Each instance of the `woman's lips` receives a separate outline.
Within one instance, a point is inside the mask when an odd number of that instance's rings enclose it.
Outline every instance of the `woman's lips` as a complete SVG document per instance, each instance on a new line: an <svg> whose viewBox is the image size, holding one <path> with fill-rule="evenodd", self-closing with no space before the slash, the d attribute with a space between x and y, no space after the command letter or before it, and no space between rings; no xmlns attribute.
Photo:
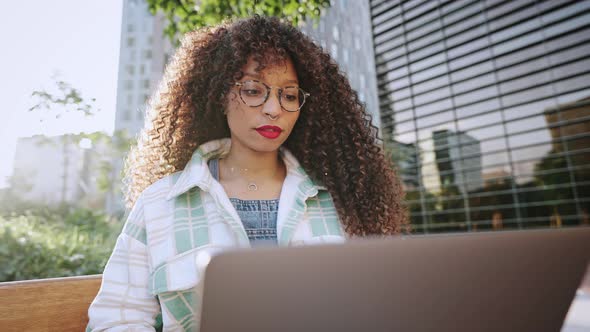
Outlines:
<svg viewBox="0 0 590 332"><path fill-rule="evenodd" d="M273 139L277 138L281 134L282 130L280 127L275 126L265 125L266 126L261 126L256 128L255 130L262 136L266 138Z"/></svg>

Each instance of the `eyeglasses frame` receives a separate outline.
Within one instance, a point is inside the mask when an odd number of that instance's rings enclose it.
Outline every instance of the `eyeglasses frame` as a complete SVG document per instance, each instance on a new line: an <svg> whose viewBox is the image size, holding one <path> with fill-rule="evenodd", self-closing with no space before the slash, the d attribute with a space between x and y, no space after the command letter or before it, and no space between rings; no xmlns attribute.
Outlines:
<svg viewBox="0 0 590 332"><path fill-rule="evenodd" d="M239 87L239 93L240 98L245 105L253 108L258 107L265 104L267 101L273 88L277 88L278 90L279 103L282 109L288 112L292 112L292 113L300 111L308 97L312 95L301 88L297 86L288 86L284 88L277 87L268 85L263 82L256 80L248 80L241 82L235 82L234 85ZM241 94L241 90L243 85L248 82L252 82L259 83L266 87L266 94L263 101L258 105L252 106L247 104L244 100ZM301 104L297 110L292 111L285 108L282 104L282 92L287 88L296 88L303 92L303 100Z"/></svg>

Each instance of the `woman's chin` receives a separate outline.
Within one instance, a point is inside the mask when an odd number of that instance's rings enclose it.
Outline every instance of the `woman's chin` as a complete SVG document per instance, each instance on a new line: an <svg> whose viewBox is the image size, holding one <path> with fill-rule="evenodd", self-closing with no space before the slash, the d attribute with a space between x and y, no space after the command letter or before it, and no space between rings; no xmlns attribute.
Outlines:
<svg viewBox="0 0 590 332"><path fill-rule="evenodd" d="M260 152L274 152L278 150L285 141L282 137L272 138L268 138L261 136L258 134L259 136L249 142L249 147L253 150Z"/></svg>

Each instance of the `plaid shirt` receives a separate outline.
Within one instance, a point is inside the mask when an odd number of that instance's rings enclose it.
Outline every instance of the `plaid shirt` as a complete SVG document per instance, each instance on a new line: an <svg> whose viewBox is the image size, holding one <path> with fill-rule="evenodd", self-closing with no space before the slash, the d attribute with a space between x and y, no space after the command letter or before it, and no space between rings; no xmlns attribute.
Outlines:
<svg viewBox="0 0 590 332"><path fill-rule="evenodd" d="M207 142L197 149L184 170L160 179L142 192L130 213L104 271L101 289L89 309L89 323L86 331L153 331L160 326L165 332L178 331L198 331L200 319L200 305L204 269L211 254L229 248L248 248L250 244L242 223L220 183L213 179L206 161L229 153L230 139ZM280 197L277 225L278 245L291 246L343 242L346 237L329 193L322 187L313 183L290 152L282 147L280 152L288 171Z"/></svg>

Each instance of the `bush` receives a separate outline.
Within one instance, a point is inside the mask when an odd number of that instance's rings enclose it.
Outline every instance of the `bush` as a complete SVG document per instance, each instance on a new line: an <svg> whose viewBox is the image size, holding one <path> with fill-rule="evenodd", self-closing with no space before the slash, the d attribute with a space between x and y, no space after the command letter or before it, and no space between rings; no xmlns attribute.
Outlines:
<svg viewBox="0 0 590 332"><path fill-rule="evenodd" d="M96 274L102 273L123 224L120 220L92 210L67 207L62 207L55 209L39 207L22 211L0 214L0 282L9 281Z"/></svg>

